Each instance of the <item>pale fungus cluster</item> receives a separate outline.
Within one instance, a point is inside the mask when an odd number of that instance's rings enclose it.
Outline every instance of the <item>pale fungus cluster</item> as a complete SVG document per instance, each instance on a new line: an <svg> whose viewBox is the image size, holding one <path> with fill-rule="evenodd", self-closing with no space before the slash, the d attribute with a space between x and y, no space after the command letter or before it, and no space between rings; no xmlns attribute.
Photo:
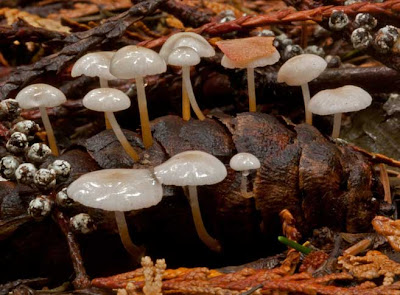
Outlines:
<svg viewBox="0 0 400 295"><path fill-rule="evenodd" d="M228 173L227 168L217 157L202 151L189 150L174 155L165 162L151 169L104 169L82 175L66 188L60 190L55 196L54 203L60 207L68 207L75 201L89 207L113 212L121 240L127 251L139 262L144 253L144 249L134 244L130 236L124 212L156 206L163 200L163 185L180 187L187 196L192 213L194 226L201 241L214 252L222 251L221 243L209 234L203 222L198 197L197 186L211 185L224 181ZM190 106L200 121L205 119L195 97L190 77L191 67L201 63L201 59L215 56L215 51L205 38L195 33L183 32L172 35L164 44L159 53L140 46L126 46L115 52L95 52L86 54L76 61L71 73L73 77L83 75L99 78L99 88L93 89L84 96L82 103L88 109L99 112L104 112L107 128L112 129L125 152L137 163L141 158L130 143L117 122L114 113L128 109L131 105L131 98L120 90L109 87L108 81L118 79L134 79L136 86L143 144L147 150L153 143L148 112L144 78L165 72L168 65L182 67L182 118L187 121L191 119ZM55 157L59 154L54 134L45 108L58 106L67 100L60 90L46 84L33 84L20 91L16 98L20 108L25 109L39 108L50 147L42 143L35 143L29 147L29 142L38 130L38 126L33 122L18 123L14 127L6 149L16 155L25 153L29 163L22 163L17 156L9 155L0 159L0 175L7 179L15 179L22 184L34 184L42 190L48 190L69 177L71 167L67 161L55 160L46 168L37 169L35 165L41 163L52 153ZM311 98L308 83L317 78L327 68L327 62L317 54L301 54L287 60L279 69L277 81L302 88L305 111L305 122L312 125L312 114L325 115L334 115L332 137L339 137L341 114L366 108L371 104L371 96L361 88L349 85L335 89L321 91ZM255 37L220 41L215 44L224 53L221 62L223 67L231 69L247 69L249 111L256 112L256 97L254 68L276 64L281 57L274 45L274 38L268 34ZM253 154L242 152L232 157L229 168L240 173L240 195L245 198L255 197L249 190L248 179L254 176L262 164ZM42 195L32 201L29 209L32 216L41 218L50 212L53 201ZM88 214L82 213L73 217L70 221L71 226L82 233L87 233L94 229L93 222ZM334 11L328 24L336 30L341 30L349 22L343 13ZM360 27L373 26L375 21L363 16L358 16L357 21ZM2 107L18 112L18 106L12 101Z"/></svg>

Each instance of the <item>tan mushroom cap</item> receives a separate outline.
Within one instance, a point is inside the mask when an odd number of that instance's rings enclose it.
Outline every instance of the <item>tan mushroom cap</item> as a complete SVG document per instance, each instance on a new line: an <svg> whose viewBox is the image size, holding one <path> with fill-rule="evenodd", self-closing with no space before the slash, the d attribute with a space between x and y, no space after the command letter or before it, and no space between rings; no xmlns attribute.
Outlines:
<svg viewBox="0 0 400 295"><path fill-rule="evenodd" d="M154 75L162 73L166 71L166 65L164 59L160 57L158 53L148 48L131 45L122 48L117 51L113 56L111 60L110 73L116 77L122 79L131 79L139 76L143 76Z"/></svg>
<svg viewBox="0 0 400 295"><path fill-rule="evenodd" d="M40 83L38 84L33 84L28 86L24 88L19 92L15 98L21 108L25 109L29 109L41 107L53 107L58 106L66 102L66 98L64 94L58 89L52 86L47 84Z"/></svg>
<svg viewBox="0 0 400 295"><path fill-rule="evenodd" d="M91 110L102 112L116 112L124 110L130 107L131 102L128 96L120 90L111 88L99 88L90 91L84 97L82 102L85 107Z"/></svg>
<svg viewBox="0 0 400 295"><path fill-rule="evenodd" d="M196 65L200 63L200 57L197 53L196 51L189 47L180 47L176 49L169 55L168 60L168 64L176 66L191 66Z"/></svg>
<svg viewBox="0 0 400 295"><path fill-rule="evenodd" d="M259 159L252 154L243 152L244 153L239 153L233 156L230 161L230 166L233 170L238 171L244 171L256 169L260 168L261 165Z"/></svg>
<svg viewBox="0 0 400 295"><path fill-rule="evenodd" d="M189 47L195 51L201 57L210 57L215 55L215 51L212 46L208 43L206 39L200 35L192 32L180 32L182 33L177 33L168 38L166 42L163 45L159 53L162 58L167 61L170 54L176 49L180 47Z"/></svg>
<svg viewBox="0 0 400 295"><path fill-rule="evenodd" d="M225 55L222 57L221 61L221 65L227 68L233 69L236 68L252 68L263 67L265 66L274 64L279 61L280 57L280 53L276 50L272 55L266 57L262 57L251 61L246 64L240 64L236 63L231 60Z"/></svg>
<svg viewBox="0 0 400 295"><path fill-rule="evenodd" d="M340 113L351 112L361 110L366 108L372 103L372 98L368 92L357 86L348 85L339 88L320 91L316 95L312 97L308 106L308 110L315 114L322 115L330 115Z"/></svg>
<svg viewBox="0 0 400 295"><path fill-rule="evenodd" d="M156 205L161 201L163 193L161 184L156 180L148 169L105 169L85 174L73 182L67 189L67 193L70 198L88 207L101 209L109 211L124 211L137 210L150 207Z"/></svg>
<svg viewBox="0 0 400 295"><path fill-rule="evenodd" d="M283 64L278 72L277 80L280 84L284 82L288 85L293 86L299 86L308 83L316 78L325 70L327 66L327 62L321 57L317 55L311 54L301 54L290 59Z"/></svg>
<svg viewBox="0 0 400 295"><path fill-rule="evenodd" d="M227 176L227 172L226 168L222 162L212 155L201 151L185 151L174 156L159 166L155 167L154 172L157 178L161 183L166 185L185 186L210 185L220 182Z"/></svg>
<svg viewBox="0 0 400 295"><path fill-rule="evenodd" d="M274 37L248 37L250 38L233 39L220 41L216 43L217 45L224 54L221 63L224 67L231 68L249 68L262 67L276 63L280 58L280 54L273 45Z"/></svg>
<svg viewBox="0 0 400 295"><path fill-rule="evenodd" d="M89 53L83 56L76 61L71 71L71 76L76 77L82 75L93 77L98 77L107 80L113 80L117 78L110 74L110 65L111 59L115 52L102 51L98 52Z"/></svg>

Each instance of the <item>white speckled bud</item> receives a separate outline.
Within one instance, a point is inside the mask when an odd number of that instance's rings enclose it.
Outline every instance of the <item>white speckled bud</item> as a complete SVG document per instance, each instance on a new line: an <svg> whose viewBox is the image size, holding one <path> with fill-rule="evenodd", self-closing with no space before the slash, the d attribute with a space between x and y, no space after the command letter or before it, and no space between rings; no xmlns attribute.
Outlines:
<svg viewBox="0 0 400 295"><path fill-rule="evenodd" d="M34 180L34 177L37 171L36 167L33 164L29 163L24 163L20 165L19 165L15 172L15 177L18 182L24 184L29 185L33 184Z"/></svg>
<svg viewBox="0 0 400 295"><path fill-rule="evenodd" d="M73 230L77 232L79 232L83 234L87 234L95 230L96 228L94 222L90 216L91 215L89 215L85 213L79 213L81 214L76 215L71 218L70 219L70 225Z"/></svg>
<svg viewBox="0 0 400 295"><path fill-rule="evenodd" d="M55 174L56 172L57 182L61 182L66 180L69 176L71 171L71 167L70 163L64 160L55 160L53 163L48 166L49 171L50 170L54 170Z"/></svg>
<svg viewBox="0 0 400 295"><path fill-rule="evenodd" d="M18 167L20 164L20 163L19 159L14 156L9 155L2 158L1 157L0 164L0 175L6 179L14 179L15 177L15 171Z"/></svg>
<svg viewBox="0 0 400 295"><path fill-rule="evenodd" d="M63 207L68 207L74 204L74 201L70 198L68 196L67 192L67 188L63 188L63 189L59 191L56 195L55 201L58 206Z"/></svg>
<svg viewBox="0 0 400 295"><path fill-rule="evenodd" d="M8 141L7 140L6 146L7 150L12 153L16 153L15 154L24 152L24 151L28 146L28 140L26 135L20 132L16 132L14 133L13 133Z"/></svg>
<svg viewBox="0 0 400 295"><path fill-rule="evenodd" d="M56 173L52 170L42 168L38 170L35 174L34 178L34 182L37 188L42 190L46 190L50 189L54 187L56 183Z"/></svg>
<svg viewBox="0 0 400 295"><path fill-rule="evenodd" d="M20 132L26 135L29 142L30 141L34 139L34 135L40 130L39 125L34 122L34 121L29 120L25 120L17 123L12 127L11 132L11 133Z"/></svg>
<svg viewBox="0 0 400 295"><path fill-rule="evenodd" d="M43 163L48 157L52 152L50 148L45 144L41 143L34 143L28 150L26 154L27 159L32 162L35 163Z"/></svg>
<svg viewBox="0 0 400 295"><path fill-rule="evenodd" d="M333 10L333 11L329 19L329 28L335 31L339 31L343 29L348 25L349 21L349 19L347 15L342 11L337 10Z"/></svg>
<svg viewBox="0 0 400 295"><path fill-rule="evenodd" d="M52 202L45 196L39 196L34 199L29 203L28 214L32 216L33 218L37 219L41 219L45 217L50 214L52 207Z"/></svg>

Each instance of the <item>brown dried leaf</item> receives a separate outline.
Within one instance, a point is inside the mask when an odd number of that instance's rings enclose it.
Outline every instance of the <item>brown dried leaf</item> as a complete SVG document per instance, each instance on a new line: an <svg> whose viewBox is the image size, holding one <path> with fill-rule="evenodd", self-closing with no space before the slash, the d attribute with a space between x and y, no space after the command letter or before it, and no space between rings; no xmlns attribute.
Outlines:
<svg viewBox="0 0 400 295"><path fill-rule="evenodd" d="M400 252L400 220L393 220L389 218L382 216L377 216L373 219L372 224L375 230L376 231L380 234L386 237L390 244L394 250Z"/></svg>

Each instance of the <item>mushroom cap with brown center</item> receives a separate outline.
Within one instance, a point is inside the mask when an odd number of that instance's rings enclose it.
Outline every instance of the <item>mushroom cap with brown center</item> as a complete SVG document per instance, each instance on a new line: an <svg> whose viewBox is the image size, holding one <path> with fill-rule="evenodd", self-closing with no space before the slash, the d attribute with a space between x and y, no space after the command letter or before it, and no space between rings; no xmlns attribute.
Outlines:
<svg viewBox="0 0 400 295"><path fill-rule="evenodd" d="M24 88L19 92L15 98L21 108L25 109L29 109L41 107L53 107L58 106L66 102L66 98L64 94L58 89L52 86L47 84L40 83L38 84L33 84L28 86Z"/></svg>
<svg viewBox="0 0 400 295"><path fill-rule="evenodd" d="M88 207L101 209L109 211L124 211L137 210L153 206L157 204L161 201L163 193L161 184L154 178L150 170L146 169L105 169L88 173L83 175L72 183L67 189L67 193L70 198Z"/></svg>

